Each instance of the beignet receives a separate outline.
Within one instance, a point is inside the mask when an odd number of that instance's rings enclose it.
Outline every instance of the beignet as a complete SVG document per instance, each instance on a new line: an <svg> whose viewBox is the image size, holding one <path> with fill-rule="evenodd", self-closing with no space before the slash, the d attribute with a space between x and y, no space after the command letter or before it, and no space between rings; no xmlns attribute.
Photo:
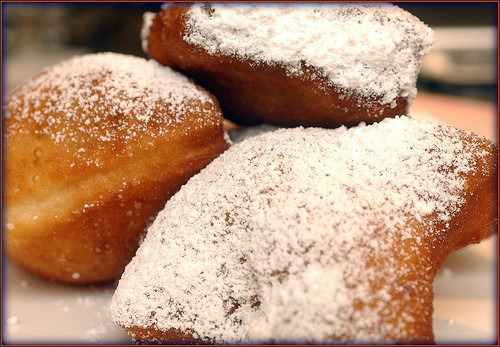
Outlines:
<svg viewBox="0 0 500 347"><path fill-rule="evenodd" d="M194 174L228 147L222 127L222 114L215 98L180 74L153 61L114 53L102 53L76 57L49 68L20 85L8 98L4 110L4 197L5 253L14 262L35 273L53 280L74 283L86 283L107 281L119 277L136 250L146 228L171 195Z"/></svg>
<svg viewBox="0 0 500 347"><path fill-rule="evenodd" d="M369 123L406 113L416 93L416 81L422 60L433 44L433 31L406 11L389 4L335 4L223 4L212 4L166 4L158 14L146 13L142 33L143 47L150 57L193 78L217 97L226 118L240 124L270 123L285 126L311 126L332 127L357 124L362 121Z"/></svg>
<svg viewBox="0 0 500 347"><path fill-rule="evenodd" d="M151 226L144 242L122 276L112 300L112 318L137 342L155 343L432 343L433 279L449 252L493 234L497 226L497 148L491 141L465 131L399 116L370 125L335 129L304 128L282 129L246 139L234 145L191 179L166 205Z"/></svg>

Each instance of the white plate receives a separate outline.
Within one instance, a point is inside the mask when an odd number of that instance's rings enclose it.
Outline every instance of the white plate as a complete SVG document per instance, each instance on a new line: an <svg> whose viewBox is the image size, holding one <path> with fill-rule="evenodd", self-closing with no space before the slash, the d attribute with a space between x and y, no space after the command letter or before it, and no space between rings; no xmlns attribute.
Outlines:
<svg viewBox="0 0 500 347"><path fill-rule="evenodd" d="M5 260L3 272L3 343L10 344L131 344L130 339L121 328L115 326L111 320L109 308L111 299L116 283L100 286L83 287L59 284L50 282L28 273L9 262Z"/></svg>
<svg viewBox="0 0 500 347"><path fill-rule="evenodd" d="M497 344L498 334L497 314L498 310L496 279L497 279L497 234L487 239L476 245L471 245L457 251L450 256L439 271L434 282L434 307L433 324L436 344Z"/></svg>

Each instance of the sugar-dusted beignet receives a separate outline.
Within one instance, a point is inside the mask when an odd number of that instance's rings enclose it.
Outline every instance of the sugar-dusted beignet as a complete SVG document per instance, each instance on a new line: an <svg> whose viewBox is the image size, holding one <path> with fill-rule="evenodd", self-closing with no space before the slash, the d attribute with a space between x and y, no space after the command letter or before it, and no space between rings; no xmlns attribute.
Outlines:
<svg viewBox="0 0 500 347"><path fill-rule="evenodd" d="M102 282L118 277L135 252L146 228L171 195L194 174L227 148L222 127L222 114L214 97L178 73L153 61L112 53L103 53L76 57L49 68L25 82L9 95L4 110L4 245L6 254L12 261L33 272L54 280L75 283Z"/></svg>
<svg viewBox="0 0 500 347"><path fill-rule="evenodd" d="M218 4L166 4L158 14L146 13L142 34L144 49L150 57L193 78L217 97L226 118L240 124L268 123L289 126L310 126L333 127L340 125L353 125L363 121L370 123L389 117L405 114L416 93L416 81L422 60L433 44L433 31L408 12L389 4L340 4L336 3L320 4Z"/></svg>
<svg viewBox="0 0 500 347"><path fill-rule="evenodd" d="M401 117L366 126L333 130L310 128L283 129L247 139L233 146L190 180L166 205L150 228L145 240L123 274L112 301L112 316L135 340L145 342L260 343L363 343L384 342L427 343L432 342L433 278L447 255L456 248L481 240L496 229L496 147L490 141L467 132Z"/></svg>

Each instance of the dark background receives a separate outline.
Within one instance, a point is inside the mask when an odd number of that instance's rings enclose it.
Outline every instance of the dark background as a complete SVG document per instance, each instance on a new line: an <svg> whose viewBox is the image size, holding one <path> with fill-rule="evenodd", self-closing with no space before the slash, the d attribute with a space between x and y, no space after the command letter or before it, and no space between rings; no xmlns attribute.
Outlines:
<svg viewBox="0 0 500 347"><path fill-rule="evenodd" d="M54 52L74 47L81 48L89 52L99 52L108 51L125 53L145 57L141 47L140 34L143 13L147 11L158 12L162 3L51 3L15 3L3 2L2 6L3 28L3 43L2 52L4 58L14 58L18 55L33 52ZM393 2L419 18L433 28L448 27L475 27L494 26L498 32L498 4L494 2L475 2L465 3L443 2ZM496 101L497 76L491 82L472 85L456 85L436 80L419 78L418 89L465 96L492 101ZM496 48L495 57L490 59L497 66L498 51Z"/></svg>

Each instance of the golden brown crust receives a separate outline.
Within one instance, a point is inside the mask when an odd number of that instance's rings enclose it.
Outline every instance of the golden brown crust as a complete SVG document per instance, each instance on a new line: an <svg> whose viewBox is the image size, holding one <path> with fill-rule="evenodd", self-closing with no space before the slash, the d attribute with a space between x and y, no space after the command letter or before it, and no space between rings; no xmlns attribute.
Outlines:
<svg viewBox="0 0 500 347"><path fill-rule="evenodd" d="M154 105L147 105L154 113L145 127L135 114L115 114L109 103L119 104L121 100L96 99L93 112L87 119L97 116L99 121L90 125L84 123L80 110L73 119L64 119L65 114L57 114L44 107L54 93L58 93L63 103L65 90L57 87L36 92L28 82L10 96L6 105L9 116L5 119L4 153L6 158L4 176L5 252L12 261L33 272L54 280L79 284L108 281L118 277L135 252L147 226L169 198L194 174L227 148L222 127L222 116L216 100L210 95L211 103L204 104L200 101L187 100L184 122L170 122L175 115L165 109L168 100L157 100ZM106 76L100 79L85 81L94 85L89 99L100 93L100 87L105 86ZM73 139L53 140L62 134L75 134ZM41 78L52 79L52 71L42 73ZM50 119L63 119L60 125L50 123ZM36 120L33 115L38 111L44 118ZM30 115L24 115L27 103ZM140 105L142 100L135 100L136 105ZM201 113L206 120L200 122ZM107 112L99 111L103 106Z"/></svg>
<svg viewBox="0 0 500 347"><path fill-rule="evenodd" d="M369 123L377 122L386 117L407 114L409 103L405 97L398 97L393 105L380 103L378 98L367 99L354 90L343 90L327 83L326 79L318 77L314 70L303 66L303 77L290 75L284 67L261 64L256 65L249 61L223 55L210 55L204 49L190 45L183 38L185 31L186 13L191 5L177 4L165 8L154 18L147 41L148 53L150 57L191 77L216 96L226 117L239 124L251 124L264 123L279 124L283 126L307 126L336 127L340 125L354 125L363 121Z"/></svg>
<svg viewBox="0 0 500 347"><path fill-rule="evenodd" d="M184 332L174 329L169 329L165 331L159 330L154 325L146 328L140 327L129 327L124 329L136 343L155 344L187 345L186 344L192 345L211 344L207 341L203 341L194 337L192 333Z"/></svg>
<svg viewBox="0 0 500 347"><path fill-rule="evenodd" d="M432 323L433 307L433 296L432 283L435 276L446 256L456 249L481 240L495 231L497 227L496 220L496 173L490 170L489 174L478 179L471 175L467 177L467 184L472 188L463 193L474 197L468 199L461 212L450 223L455 226L448 231L446 239L438 240L428 238L424 243L424 247L419 246L419 252L415 252L416 245L410 241L401 240L394 248L393 260L407 264L409 271L397 279L391 288L392 307L387 307L381 315L386 315L383 320L397 327L401 318L400 313L404 311L407 319L409 314L412 318L412 325L407 325L404 339L397 335L389 335L384 338L404 344L431 344L434 340ZM123 327L135 340L149 343L170 344L192 344L207 343L194 338L192 334L175 331L162 331L152 327ZM373 283L372 293L389 284L381 278L379 283ZM350 336L344 336L333 333L331 337L331 341L349 340ZM384 269L383 259L379 259L369 265L380 269ZM360 312L369 308L360 303L356 310ZM399 286L403 283L412 283L412 285ZM490 161L485 167L492 167ZM414 283L421 283L421 286L415 286ZM492 154L489 159L495 160ZM404 302L404 310L400 305ZM418 234L425 235L424 231ZM356 319L353 315L350 319ZM374 307L378 304L373 302Z"/></svg>
<svg viewBox="0 0 500 347"><path fill-rule="evenodd" d="M482 174L476 174L472 172L464 175L465 182L462 196L465 201L464 205L449 223L451 227L445 238L433 242L439 243L438 254L435 267L436 272L451 253L458 249L473 243L478 243L483 239L497 232L498 228L498 159L497 154L498 148L491 142L483 138L476 136L472 137L469 133L464 132L461 138L464 143L476 143L477 147L477 153L487 153L483 158L485 159L478 162L477 172Z"/></svg>
<svg viewBox="0 0 500 347"><path fill-rule="evenodd" d="M404 222L392 224L382 211L388 212L372 205L360 215L358 209L348 210L346 223L349 225L348 232L356 233L356 225L360 220L363 225L377 226L376 230L370 231L363 241L350 244L350 238L344 239L338 229L331 233L334 241L330 248L333 258L340 263L349 259L349 265L345 267L345 276L339 278L337 283L342 283L349 293L345 296L335 297L340 303L330 311L321 313L333 317L337 314L342 317L337 320L333 319L327 323L332 325L331 335L326 335L326 339L336 343L340 341L351 341L374 334L382 341L391 341L397 343L428 344L433 342L433 282L437 272L445 259L450 253L459 248L477 242L495 232L497 228L497 147L492 142L468 132L456 130L435 125L438 130L428 137L436 140L417 156L423 161L409 159L416 153L398 148L393 151L400 152L407 163L398 165L390 159L392 155L385 152L375 160L385 157L398 172L404 172L403 176L398 176L404 182L397 182L402 185L417 182L430 184L419 192L421 200L412 198L416 206L420 200L430 204L441 194L435 193L444 189L442 185L432 186L434 172L438 172L453 178L445 182L456 189L456 197L464 198L459 205L452 203L448 205L446 213L450 215L449 219L438 215L439 209L434 209L432 213L427 212L422 214L410 208L394 207L399 205L390 205L395 209L389 215L394 216L403 215ZM184 283L189 280L190 276L176 271L162 272L158 261L143 258L135 262L132 267L140 264L140 269L133 272L125 273L123 277L125 284L126 291L117 290L121 307L122 321L131 324L130 317L140 317L136 321L144 321L143 312L151 312L151 319L146 320L150 324L143 327L133 326L124 327L137 341L151 342L150 337L154 336L154 341L160 343L195 343L199 342L193 337L203 333L204 326L188 319L185 313L173 318L169 316L163 320L156 315L155 309L160 310L158 302L164 301L165 307L179 307L169 304L173 302L180 305L186 301L186 297L190 298L196 295L212 297L216 303L220 294L210 292L210 283L206 287L198 288L195 294L190 288L186 292L182 290L176 291L172 288L182 288ZM265 260L266 264L274 264L271 253L278 253L282 250L277 245L281 239L277 236L275 244L264 236L269 229L276 233L273 219L280 215L273 207L278 209L283 208L285 204L273 205L276 201L271 198L281 193L280 188L269 185L275 189L263 189L266 185L262 184L248 194L248 199L258 200L263 203L258 208L263 208L268 214L269 218L261 216L265 221L259 220L258 226L249 220L258 214L255 210L242 212L241 202L227 201L227 205L215 199L219 203L214 210L222 209L221 217L225 215L225 225L212 225L213 229L225 228L224 235L238 233L238 228L233 228L233 225L246 225L243 235L249 234L258 235L259 239L247 240L247 244L265 239L267 243L258 243L264 250L271 244L266 255L265 250L256 263L262 265L259 261ZM273 148L274 152L280 153L282 162L274 155L275 161L257 162L255 158L262 153L258 149L257 138L246 141L252 160L251 171L246 171L249 182L253 182L254 174L253 170L257 171L260 164L265 167L269 163L271 173L280 176L284 186L291 184L286 174L291 171L285 159L288 155L282 147L273 147L270 143L262 148ZM148 307L149 303L140 299L134 300L131 288L137 288L138 292L147 291L143 286L136 286L134 277L137 271L142 271L149 274L154 273L156 277L165 276L160 283L160 287L165 283L172 283L165 297L160 297L152 306ZM260 306L260 299L248 300L239 294L244 292L240 287L241 291L228 294L221 294L222 298L229 298L231 304L222 306L226 311L225 317L237 317L231 322L236 322L247 314L253 313L252 309L257 310L256 306ZM286 266L282 268L278 261L277 268L266 277L258 277L256 270L246 277L251 279L241 287L247 288L251 287L253 280L260 284L256 286L254 297L266 295L259 285L268 281L273 281L278 289L287 277L292 277ZM217 270L213 280L217 283L225 276L224 271L230 272L224 280L232 284L231 290L239 285L238 281L232 282L233 278L237 277L236 271L231 272L228 268L236 268L240 265L243 258L245 264L251 256L260 251L259 247L249 247L252 251L247 253L242 245L234 252L242 252L243 257L229 265L224 263L225 269ZM316 243L331 245L318 237L309 247L302 246L302 253L289 252L292 256L288 259L284 256L285 261L293 261L290 259L307 259L311 253L315 253L314 248ZM158 240L165 236L174 237L176 227L169 224L165 217L165 224L150 228L156 232L149 235L161 235L154 244L159 244ZM199 329L184 335L180 332L181 339L166 328L175 325L177 319L187 326ZM418 170L418 166L429 165L430 175L422 178L408 174L409 171ZM307 199L299 199L303 204L304 215L316 213L315 219L319 219L326 215L308 208ZM355 182L364 183L368 186L373 184L370 175L378 173L378 169ZM306 234L307 227L302 226L306 223L294 225L287 224L289 230L296 228ZM197 177L209 178L207 172L221 162L216 160L211 166ZM394 126L391 131L407 131L411 134L419 133L416 128L409 131L400 127ZM229 162L228 156L237 152L236 146L225 153L224 161ZM336 179L345 182L350 179L339 170ZM223 239L219 239L218 246L214 247L215 252L226 247ZM250 326L261 318L256 316L241 325ZM428 154L441 151L446 152L446 155L429 158ZM150 322L155 322L159 325L169 322L163 332ZM335 223L336 217L334 212L325 217L331 223ZM230 196L244 196L229 189L223 191ZM319 287L328 288L328 280L321 278ZM302 282L294 282L293 290L300 292ZM376 191L390 199L390 188L386 193L383 189ZM300 322L306 315L301 311L295 311L300 318L294 317ZM287 192L287 204L293 199L294 192ZM280 138L279 144L291 141L292 136L285 138ZM427 138L418 137L414 138L415 143L425 142ZM313 185L320 182L318 173L311 181ZM271 311L268 323L281 317L270 317L277 311ZM179 194L176 204L183 201L183 190ZM307 192L301 190L300 193L295 192L299 197L307 196ZM196 305L191 301L185 306L187 310ZM370 201L374 196L362 195L365 201ZM302 181L299 174L295 172L294 178L298 181ZM334 272L330 268L329 277L336 279ZM217 174L222 175L223 169L217 166ZM244 162L244 155L240 153L233 158L239 157ZM341 304L349 302L349 309L345 309ZM268 297L262 301L269 305L271 299ZM312 288L317 282L312 281L307 288ZM298 301L304 298L298 295L293 298ZM286 244L285 249L293 249L292 245ZM144 247L152 246L146 239ZM303 325L311 325L311 321L304 321ZM351 135L359 128L351 128ZM238 315L238 311L245 310L245 314ZM247 185L242 185L242 190L249 189ZM363 146L360 142L353 142L359 144L359 151ZM350 160L346 159L349 165L355 165ZM432 195L433 186L435 196L430 197L426 194ZM344 324L351 328L342 330ZM329 200L325 198L323 201L326 206ZM281 276L282 280L276 280L273 276L277 277ZM391 120L395 126L398 119ZM336 254L334 249L343 249ZM271 331L270 336L274 337L275 331ZM342 307L345 311L334 311ZM293 139L302 137L294 134ZM354 293L354 301L349 297ZM272 134L267 137L261 137L269 140ZM348 246L341 247L344 241ZM208 253L207 248L199 247ZM269 340L269 343L282 342ZM168 252L175 253L171 247ZM153 288L160 290L152 285L148 289ZM182 230L189 229L183 225ZM216 183L211 181L212 188ZM209 278L205 283L210 281L210 276L203 279ZM238 149L244 147L243 142ZM352 270L359 267L360 271ZM178 278L184 279L177 283ZM288 301L292 306L295 302ZM390 124L388 119L384 124ZM388 166L384 171L390 171ZM282 293L288 293L284 288ZM200 308L198 315L204 309ZM375 341L360 341L371 343ZM182 241L184 234L179 237ZM453 144L451 151L449 144ZM311 200L317 201L315 196ZM346 203L341 209L347 207ZM328 252L318 253L324 255ZM390 328L384 330L383 326ZM273 136L278 136L276 131ZM320 209L318 204L315 209ZM287 219L288 224L292 219ZM159 246L154 250L159 251ZM318 267L313 268L318 272ZM370 153L370 157L376 154ZM279 224L285 221L279 220ZM318 331L316 325L314 331ZM211 268L208 264L206 269ZM272 296L279 302L277 297ZM367 162L360 160L363 164ZM453 197L449 200L455 201ZM154 265L150 266L149 261ZM404 180L409 177L409 181ZM125 299L130 299L130 303ZM195 180L190 183L194 184ZM193 282L197 283L198 279Z"/></svg>

